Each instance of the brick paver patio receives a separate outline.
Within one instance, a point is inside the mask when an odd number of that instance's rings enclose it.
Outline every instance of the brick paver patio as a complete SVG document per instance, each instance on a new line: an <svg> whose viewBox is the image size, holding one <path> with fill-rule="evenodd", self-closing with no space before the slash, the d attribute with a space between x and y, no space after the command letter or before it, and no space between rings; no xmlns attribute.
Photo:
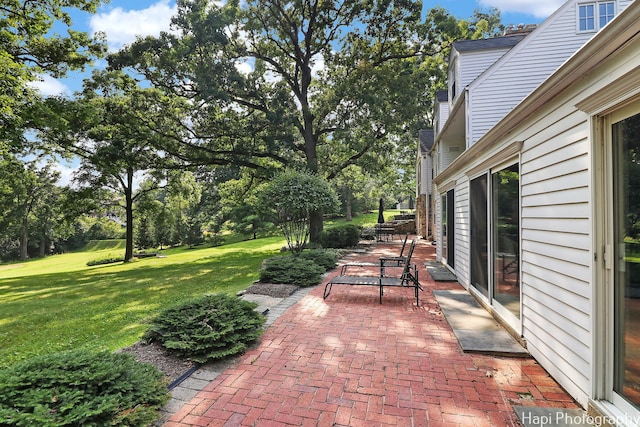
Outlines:
<svg viewBox="0 0 640 427"><path fill-rule="evenodd" d="M520 426L511 405L580 408L532 358L511 358L462 353L455 336L441 312L432 294L433 289L461 289L456 282L434 282L425 269L422 261L435 258L435 247L420 240L414 254L424 289L417 307L411 289L386 289L382 306L378 301L378 288L335 286L326 301L322 299L323 285L317 287L268 327L258 346L242 356L239 363L221 374L169 420L164 426L431 426ZM368 254L351 258L358 261L375 260L380 256L398 254L399 244L380 244Z"/></svg>

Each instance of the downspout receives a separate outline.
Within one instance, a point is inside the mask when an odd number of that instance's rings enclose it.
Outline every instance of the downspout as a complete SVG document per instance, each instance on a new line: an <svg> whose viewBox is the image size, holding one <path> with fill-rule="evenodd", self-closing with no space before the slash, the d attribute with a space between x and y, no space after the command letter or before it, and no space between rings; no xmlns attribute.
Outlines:
<svg viewBox="0 0 640 427"><path fill-rule="evenodd" d="M471 109L471 105L468 87L465 87L464 92L465 98L464 96L465 104L465 150L470 148L472 144L472 126L471 113L470 115Z"/></svg>

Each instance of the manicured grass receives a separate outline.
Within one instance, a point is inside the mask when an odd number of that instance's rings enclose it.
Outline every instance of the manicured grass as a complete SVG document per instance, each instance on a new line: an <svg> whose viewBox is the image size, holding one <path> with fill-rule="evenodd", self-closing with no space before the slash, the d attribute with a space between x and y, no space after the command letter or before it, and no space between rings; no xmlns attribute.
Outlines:
<svg viewBox="0 0 640 427"><path fill-rule="evenodd" d="M364 214L360 214L354 217L350 223L358 226L373 227L377 223L378 217L378 212L377 210L374 212ZM324 221L324 227L327 228L335 225L347 223L344 219L340 218L335 219L328 219ZM401 211L397 210L385 210L383 213L386 221L392 220L394 215L399 215Z"/></svg>
<svg viewBox="0 0 640 427"><path fill-rule="evenodd" d="M53 256L28 262L0 265L0 363L0 367L9 365L33 355L78 348L97 350L115 350L132 344L138 340L147 328L146 323L161 310L190 298L216 292L234 294L250 285L259 275L259 268L264 258L276 255L285 242L280 236L217 247L189 249L183 248L162 251L166 258L145 258L133 263L124 263L87 267L87 261L119 251L118 243L100 243L81 252Z"/></svg>
<svg viewBox="0 0 640 427"><path fill-rule="evenodd" d="M285 244L284 239L279 236L236 243L210 248L180 248L161 251L167 258L145 258L129 264L119 263L87 267L88 261L114 256L123 256L125 243L120 240L91 242L81 251L18 263L0 265L0 368L37 354L80 348L95 350L114 350L134 344L147 329L147 322L162 310L180 302L209 293L222 293L233 294L247 287L259 277L259 269L263 259L276 255ZM377 221L377 212L355 216L351 224L373 226ZM343 219L325 220L325 229L343 223ZM385 212L385 218L392 218L394 211Z"/></svg>

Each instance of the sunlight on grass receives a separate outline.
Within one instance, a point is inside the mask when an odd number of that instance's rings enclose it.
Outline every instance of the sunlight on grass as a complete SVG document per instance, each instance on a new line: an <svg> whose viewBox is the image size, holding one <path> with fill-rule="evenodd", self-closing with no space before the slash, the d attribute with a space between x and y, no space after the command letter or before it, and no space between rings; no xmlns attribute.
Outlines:
<svg viewBox="0 0 640 427"><path fill-rule="evenodd" d="M280 236L211 248L207 247L191 249L179 248L162 251L166 258L145 258L132 263L121 263L89 267L86 262L107 253L113 253L118 241L91 245L88 250L14 264L0 270L0 298L3 302L0 317L0 335L3 343L0 349L0 366L6 366L33 355L77 348L115 350L132 344L138 340L147 327L146 323L161 310L185 300L208 293L219 292L233 294L247 287L258 278L260 265L264 258L275 255L285 243Z"/></svg>
<svg viewBox="0 0 640 427"><path fill-rule="evenodd" d="M114 254L125 253L123 240L99 241L91 242L81 251L23 262L0 265L0 299L2 303L0 314L0 367L9 365L34 355L69 349L115 350L135 343L147 329L147 322L162 310L191 298L217 292L233 294L247 287L258 278L260 265L264 259L277 254L286 243L280 236L235 243L217 247L173 248L162 251L163 258L144 258L132 263L118 263L87 267L87 262ZM354 217L352 224L372 226L377 222L377 212ZM325 220L325 228L345 223L343 219ZM397 211L385 211L385 218L391 219Z"/></svg>
<svg viewBox="0 0 640 427"><path fill-rule="evenodd" d="M329 227L341 224L347 223L365 227L373 227L377 223L378 219L378 212L376 211L371 213L361 214L353 217L352 221L348 222L342 218L334 219L329 219L324 221L324 226ZM393 219L394 215L400 214L400 210L385 210L383 213L385 220L389 221Z"/></svg>

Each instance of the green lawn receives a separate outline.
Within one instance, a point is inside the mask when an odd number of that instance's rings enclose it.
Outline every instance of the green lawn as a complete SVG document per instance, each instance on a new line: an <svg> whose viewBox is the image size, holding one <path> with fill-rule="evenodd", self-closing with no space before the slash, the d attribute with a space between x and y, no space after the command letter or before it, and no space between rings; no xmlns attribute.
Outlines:
<svg viewBox="0 0 640 427"><path fill-rule="evenodd" d="M262 260L277 253L284 244L283 237L273 237L212 248L192 249L173 249L162 252L167 258L147 258L128 264L123 263L86 267L87 261L121 252L108 243L106 248L53 256L43 259L0 266L0 368L32 355L78 348L115 350L132 344L137 341L146 329L145 323L162 309L183 300L208 293L221 292L232 294L247 287L257 278Z"/></svg>
<svg viewBox="0 0 640 427"><path fill-rule="evenodd" d="M260 265L265 258L275 255L285 244L283 237L272 237L209 248L186 249L181 248L162 251L166 258L145 258L129 264L120 263L87 267L88 261L114 256L121 256L124 250L123 241L107 241L93 242L82 251L19 263L0 265L0 368L33 355L78 348L115 350L132 344L138 340L147 327L146 323L161 310L183 300L209 293L219 292L233 294L247 287L258 278ZM377 212L354 218L354 225L372 225L377 221ZM344 220L327 220L324 227L330 227L344 222ZM391 218L394 212L385 212L385 218Z"/></svg>
<svg viewBox="0 0 640 427"><path fill-rule="evenodd" d="M368 213L355 216L350 223L355 225L369 227L373 227L377 223L378 217L378 211ZM335 225L347 223L344 219L339 218L337 219L325 219L324 223L324 227L327 228L331 227ZM400 210L384 210L384 217L386 221L392 220L394 216L400 214Z"/></svg>

